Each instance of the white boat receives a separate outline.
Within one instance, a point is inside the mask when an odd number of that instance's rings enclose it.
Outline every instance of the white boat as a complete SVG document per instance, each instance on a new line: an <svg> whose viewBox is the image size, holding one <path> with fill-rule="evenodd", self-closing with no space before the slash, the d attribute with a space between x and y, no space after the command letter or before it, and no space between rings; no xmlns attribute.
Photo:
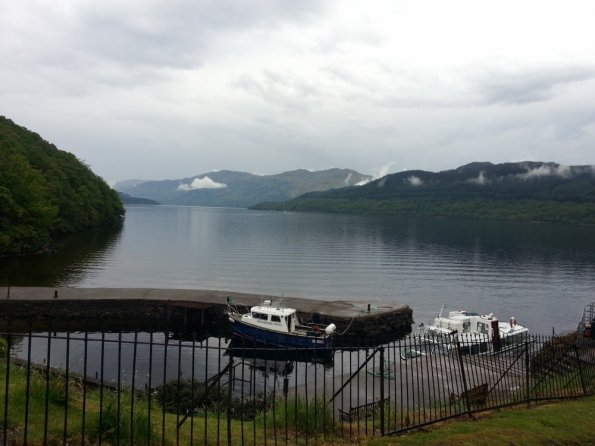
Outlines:
<svg viewBox="0 0 595 446"><path fill-rule="evenodd" d="M466 311L450 311L447 317L442 316L444 305L439 315L431 324L426 325L420 324L419 336L425 345L430 347L430 351L448 351L455 347L458 340L461 351L467 354L473 354L489 352L499 352L521 344L529 339L529 329L518 324L515 317L511 317L507 322L501 322L491 313L487 315L481 315L477 313Z"/></svg>
<svg viewBox="0 0 595 446"><path fill-rule="evenodd" d="M332 336L336 329L335 324L330 324L324 328L316 324L303 324L299 321L296 309L273 305L271 300L266 300L260 305L251 307L249 312L242 314L228 300L228 309L227 313L232 326L233 333L246 339L266 346L303 349L317 349L330 348L332 344Z"/></svg>

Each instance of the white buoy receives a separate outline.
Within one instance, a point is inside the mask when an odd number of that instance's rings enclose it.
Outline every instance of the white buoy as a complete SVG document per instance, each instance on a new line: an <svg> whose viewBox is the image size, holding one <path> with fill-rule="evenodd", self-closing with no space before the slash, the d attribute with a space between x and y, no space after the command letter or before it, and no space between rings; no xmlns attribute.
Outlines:
<svg viewBox="0 0 595 446"><path fill-rule="evenodd" d="M329 335L333 334L334 333L336 329L336 325L334 323L330 323L325 329L325 333Z"/></svg>

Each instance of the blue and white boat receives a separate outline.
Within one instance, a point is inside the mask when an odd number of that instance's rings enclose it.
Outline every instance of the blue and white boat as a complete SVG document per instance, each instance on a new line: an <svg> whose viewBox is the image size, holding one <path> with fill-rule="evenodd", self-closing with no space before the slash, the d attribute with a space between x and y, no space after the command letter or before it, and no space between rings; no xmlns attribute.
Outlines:
<svg viewBox="0 0 595 446"><path fill-rule="evenodd" d="M241 314L234 305L229 304L227 313L232 324L233 333L250 341L258 343L268 347L276 347L302 349L323 349L332 347L332 337L336 329L335 323L323 328L316 324L303 324L299 321L296 309L272 305L271 300L266 300L260 305L251 307L249 312Z"/></svg>

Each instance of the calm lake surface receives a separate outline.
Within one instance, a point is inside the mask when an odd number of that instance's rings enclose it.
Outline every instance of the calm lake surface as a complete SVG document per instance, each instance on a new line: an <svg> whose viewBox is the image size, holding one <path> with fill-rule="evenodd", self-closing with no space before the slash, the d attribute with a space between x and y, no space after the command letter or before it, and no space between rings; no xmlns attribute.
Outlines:
<svg viewBox="0 0 595 446"><path fill-rule="evenodd" d="M425 322L436 315L444 303L448 309L467 309L485 313L493 312L502 319L514 316L535 333L550 333L553 327L559 332L576 328L584 305L595 300L595 227L588 226L463 221L266 212L235 209L168 206L128 206L124 228L116 233L93 232L67 240L58 253L9 261L0 259L0 279L2 285L43 286L184 288L224 290L331 300L343 299L381 305L386 302L400 302L413 307L415 322Z"/></svg>

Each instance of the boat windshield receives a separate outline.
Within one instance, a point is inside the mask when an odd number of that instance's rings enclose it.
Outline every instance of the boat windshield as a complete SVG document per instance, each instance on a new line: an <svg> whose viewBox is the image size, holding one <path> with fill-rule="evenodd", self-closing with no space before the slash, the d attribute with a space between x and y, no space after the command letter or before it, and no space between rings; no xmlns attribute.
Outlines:
<svg viewBox="0 0 595 446"><path fill-rule="evenodd" d="M489 328L488 324L480 322L477 322L477 331L483 334L489 334Z"/></svg>

